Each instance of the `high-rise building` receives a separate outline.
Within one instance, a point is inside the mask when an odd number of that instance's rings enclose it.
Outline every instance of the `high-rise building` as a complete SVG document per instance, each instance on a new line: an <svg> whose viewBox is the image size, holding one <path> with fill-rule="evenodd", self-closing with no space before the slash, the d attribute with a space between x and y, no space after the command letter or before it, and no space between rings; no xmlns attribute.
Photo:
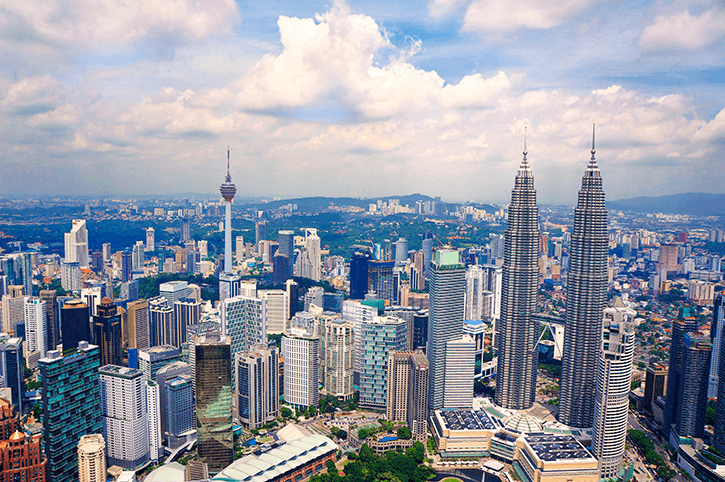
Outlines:
<svg viewBox="0 0 725 482"><path fill-rule="evenodd" d="M653 412L652 404L656 401L658 397L664 397L667 393L667 385L668 371L666 367L654 361L650 361L645 377L644 406L645 410L652 414Z"/></svg>
<svg viewBox="0 0 725 482"><path fill-rule="evenodd" d="M85 220L72 220L72 228L70 232L65 234L65 260L68 262L78 262L81 267L89 267L88 240L88 234Z"/></svg>
<svg viewBox="0 0 725 482"><path fill-rule="evenodd" d="M107 478L107 473L106 444L103 435L99 434L90 434L81 436L78 446L78 468L79 482L104 482Z"/></svg>
<svg viewBox="0 0 725 482"><path fill-rule="evenodd" d="M11 393L10 401L17 409L20 413L24 413L24 403L23 399L24 391L24 375L23 352L22 347L23 339L18 337L10 338L5 334L0 334L0 371L2 375L2 382L0 385L4 388L9 388Z"/></svg>
<svg viewBox="0 0 725 482"><path fill-rule="evenodd" d="M392 350L405 352L407 335L407 322L399 318L384 316L376 316L370 321L361 322L361 330L359 334L362 341L362 348L363 352L360 377L359 392L359 404L364 407L380 409L385 409L387 402L387 391L388 353Z"/></svg>
<svg viewBox="0 0 725 482"><path fill-rule="evenodd" d="M57 295L55 290L41 290L39 294L41 299L45 302L46 311L47 341L47 345L48 349L55 349L60 342L61 337L60 328L60 321L59 306L57 302Z"/></svg>
<svg viewBox="0 0 725 482"><path fill-rule="evenodd" d="M593 423L592 444L593 453L599 462L600 479L617 478L622 468L628 426L629 396L631 385L632 364L634 355L635 327L636 312L624 306L618 297L611 308L604 309L603 331L601 335L601 347L599 352L596 382L596 392Z"/></svg>
<svg viewBox="0 0 725 482"><path fill-rule="evenodd" d="M133 278L133 253L131 249L125 248L121 255L121 282L127 282Z"/></svg>
<svg viewBox="0 0 725 482"><path fill-rule="evenodd" d="M707 394L709 367L711 355L712 345L708 337L698 332L685 333L679 389L676 393L679 400L674 420L674 430L669 433L671 446L678 446L676 434L681 437L689 437L702 438L704 434L705 417L707 405Z"/></svg>
<svg viewBox="0 0 725 482"><path fill-rule="evenodd" d="M156 380L157 373L164 367L175 362L179 361L179 348L168 345L161 345L145 349L138 349L138 368L148 380Z"/></svg>
<svg viewBox="0 0 725 482"><path fill-rule="evenodd" d="M529 164L525 144L523 159L517 174L508 211L508 221L504 239L504 261L502 273L501 316L498 327L498 354L495 401L498 405L510 409L526 409L532 406L535 397L538 357L537 342L539 334L539 325L531 316L536 310L536 299L538 291L538 210L533 175Z"/></svg>
<svg viewBox="0 0 725 482"><path fill-rule="evenodd" d="M47 357L39 360L42 388L42 413L44 448L48 461L47 479L52 482L76 482L78 477L77 445L82 435L100 433L102 429L100 386L99 382L100 348L82 341L74 351L70 352L64 357L56 350L48 350Z"/></svg>
<svg viewBox="0 0 725 482"><path fill-rule="evenodd" d="M22 286L22 293L19 293L15 296L25 295L30 297L33 293L33 279L31 265L31 253L14 253L0 256L0 272L7 277L5 285L7 286L14 285ZM80 283L80 273L78 279Z"/></svg>
<svg viewBox="0 0 725 482"><path fill-rule="evenodd" d="M466 286L465 309L464 319L469 320L479 320L486 319L491 320L494 316L494 293L486 290L484 282L486 273L481 265L470 265L466 271Z"/></svg>
<svg viewBox="0 0 725 482"><path fill-rule="evenodd" d="M288 278L290 261L288 257L284 255L279 252L276 252L272 259L273 273L273 284L283 284Z"/></svg>
<svg viewBox="0 0 725 482"><path fill-rule="evenodd" d="M104 263L110 261L112 253L111 248L111 243L103 243L102 247L103 259Z"/></svg>
<svg viewBox="0 0 725 482"><path fill-rule="evenodd" d="M91 316L94 316L98 314L98 308L103 297L101 287L94 287L92 288L83 288L81 291L81 298L89 307Z"/></svg>
<svg viewBox="0 0 725 482"><path fill-rule="evenodd" d="M2 331L14 335L15 325L19 323L24 323L25 315L25 297L16 293L7 293L2 296L2 309L1 313L2 325Z"/></svg>
<svg viewBox="0 0 725 482"><path fill-rule="evenodd" d="M305 230L306 232L306 245L311 265L311 269L310 278L316 281L320 281L321 277L321 242L316 229L312 228L309 228Z"/></svg>
<svg viewBox="0 0 725 482"><path fill-rule="evenodd" d="M400 237L398 241L394 243L395 247L395 261L396 265L402 265L407 261L408 257L408 239Z"/></svg>
<svg viewBox="0 0 725 482"><path fill-rule="evenodd" d="M397 287L395 283L394 270L395 262L387 260L380 261L378 260L369 260L367 264L368 268L368 291L374 291L377 295L377 299L389 300L392 305L396 297Z"/></svg>
<svg viewBox="0 0 725 482"><path fill-rule="evenodd" d="M473 382L475 371L475 343L472 337L468 335L464 335L458 339L450 340L446 343L445 360L444 395L443 409L456 409L467 410L472 408L473 398Z"/></svg>
<svg viewBox="0 0 725 482"><path fill-rule="evenodd" d="M592 142L591 159L583 177L574 218L574 225L571 239L569 268L567 282L566 326L563 350L559 416L561 422L574 427L592 427L596 378L596 371L602 313L606 303L608 276L608 250L607 213L601 175L595 159L594 136Z"/></svg>
<svg viewBox="0 0 725 482"><path fill-rule="evenodd" d="M80 290L82 286L81 281L81 267L79 262L63 261L61 263L61 285L66 292L75 291Z"/></svg>
<svg viewBox="0 0 725 482"><path fill-rule="evenodd" d="M258 297L266 302L266 321L268 334L280 334L285 332L290 318L289 309L289 302L287 292L283 290L259 290Z"/></svg>
<svg viewBox="0 0 725 482"><path fill-rule="evenodd" d="M261 221L256 223L255 224L255 243L258 248L260 247L260 242L267 239L266 221ZM259 251L257 252L262 254Z"/></svg>
<svg viewBox="0 0 725 482"><path fill-rule="evenodd" d="M430 264L432 259L432 249L434 241L432 234L428 229L424 234L422 242L423 262L423 269L424 275L428 275L427 274L430 268Z"/></svg>
<svg viewBox="0 0 725 482"><path fill-rule="evenodd" d="M233 356L247 351L253 346L263 343L267 338L267 300L240 296L225 299L220 305L221 330L223 334L230 337Z"/></svg>
<svg viewBox="0 0 725 482"><path fill-rule="evenodd" d="M93 317L93 338L100 348L102 365L122 365L122 350L121 343L122 339L121 326L121 317L118 312L118 306L108 297L104 297L101 302L98 308L98 314Z"/></svg>
<svg viewBox="0 0 725 482"><path fill-rule="evenodd" d="M279 247L278 252L282 255L286 256L290 262L288 267L288 271L287 278L293 277L293 264L292 262L294 254L294 231L288 230L280 230L278 233L278 239Z"/></svg>
<svg viewBox="0 0 725 482"><path fill-rule="evenodd" d="M186 217L183 217L179 219L180 225L180 242L182 245L186 242L191 240L190 219ZM233 193L232 196L233 198Z"/></svg>
<svg viewBox="0 0 725 482"><path fill-rule="evenodd" d="M429 386L430 400L430 409L435 410L443 408L444 404L446 349L447 342L461 338L463 331L464 304L465 290L465 266L460 259L460 254L457 250L447 249L439 249L435 253L429 274L429 299L428 336L426 353L430 364L430 382Z"/></svg>
<svg viewBox="0 0 725 482"><path fill-rule="evenodd" d="M124 339L128 339L128 349L141 349L150 347L149 326L149 304L147 300L139 300L128 302L126 306L127 312L127 334L124 334Z"/></svg>
<svg viewBox="0 0 725 482"><path fill-rule="evenodd" d="M167 305L167 301L163 298L149 300L149 343L152 347L162 345L171 345L172 341L178 340L179 334L175 332L174 313L173 309Z"/></svg>
<svg viewBox="0 0 725 482"><path fill-rule="evenodd" d="M25 297L25 310L26 348L27 352L40 352L40 358L44 358L48 347L47 341L48 339L48 334L46 316L46 302L34 297Z"/></svg>
<svg viewBox="0 0 725 482"><path fill-rule="evenodd" d="M190 298L182 298L173 303L174 311L174 331L171 341L171 345L180 347L182 344L187 342L187 327L198 324L201 318L201 303L194 299Z"/></svg>
<svg viewBox="0 0 725 482"><path fill-rule="evenodd" d="M43 455L41 448L42 434L29 435L19 421L18 411L14 413L14 407L9 400L0 399L0 481L5 482L17 481L24 482L46 482L46 468L47 460Z"/></svg>
<svg viewBox="0 0 725 482"><path fill-rule="evenodd" d="M428 359L420 349L415 351L390 352L388 359L387 412L387 419L391 421L403 421L407 423L412 432L415 439L424 440L427 436L429 369Z"/></svg>
<svg viewBox="0 0 725 482"><path fill-rule="evenodd" d="M301 328L291 327L289 331L282 336L281 345L284 362L284 383L283 390L285 402L297 408L317 407L319 403L319 372L320 342L318 337Z"/></svg>
<svg viewBox="0 0 725 482"><path fill-rule="evenodd" d="M163 451L161 425L161 410L159 398L159 385L154 381L150 380L146 380L146 394L147 404L146 408L149 425L148 424L149 450L149 459L152 461L158 461L163 455Z"/></svg>
<svg viewBox="0 0 725 482"><path fill-rule="evenodd" d="M354 371L354 330L352 322L337 318L331 321L324 330L324 347L325 351L324 362L324 388L326 393L340 400L347 400L353 397L354 393L353 385Z"/></svg>
<svg viewBox="0 0 725 482"><path fill-rule="evenodd" d="M150 227L146 229L146 239L145 250L147 251L151 251L151 252L155 251L155 231L153 227Z"/></svg>
<svg viewBox="0 0 725 482"><path fill-rule="evenodd" d="M101 390L103 434L107 444L107 459L110 465L116 465L126 470L136 470L149 461L149 425L147 407L146 379L141 371L131 368L114 365L106 365L99 369Z"/></svg>
<svg viewBox="0 0 725 482"><path fill-rule="evenodd" d="M354 349L353 369L354 371L354 384L359 385L360 374L362 370L363 348L363 341L360 335L362 331L362 323L366 321L372 321L375 316L379 316L377 307L363 304L359 301L354 301L348 300L343 302L343 319L353 323Z"/></svg>
<svg viewBox="0 0 725 482"><path fill-rule="evenodd" d="M365 253L354 252L351 258L350 265L350 298L354 300L363 300L368 290L368 263L369 255Z"/></svg>
<svg viewBox="0 0 725 482"><path fill-rule="evenodd" d="M156 375L160 412L159 417L160 443L168 445L169 441L164 434L168 433L168 420L169 406L173 406L173 403L167 402L166 395L166 385L168 381L180 377L186 377L191 379L192 383L192 394L195 393L195 388L193 367L189 363L178 361L167 365L160 369ZM191 347L191 353L193 353L193 347ZM180 436L176 440L181 441ZM177 436L182 434L174 434Z"/></svg>
<svg viewBox="0 0 725 482"><path fill-rule="evenodd" d="M715 296L713 304L713 318L711 326L712 356L710 367L708 395L709 399L718 398L719 370L721 354L723 350L723 341L725 338L725 328L722 323L725 323L725 305L723 301L722 291Z"/></svg>
<svg viewBox="0 0 725 482"><path fill-rule="evenodd" d="M237 404L240 422L250 429L255 429L275 419L279 413L279 397L280 393L279 380L279 354L275 343L254 346L248 351L237 355L235 369L237 392Z"/></svg>
<svg viewBox="0 0 725 482"><path fill-rule="evenodd" d="M195 431L194 424L194 410L193 387L192 377L189 375L180 375L166 381L165 386L165 406L166 430L164 433L164 438L168 447L173 450L187 442L187 436Z"/></svg>
<svg viewBox="0 0 725 482"><path fill-rule="evenodd" d="M679 393L681 382L683 375L683 363L685 347L685 337L687 333L693 332L697 329L696 320L686 319L675 319L672 324L672 329L670 351L670 358L667 382L667 397L665 401L664 416L664 430L666 437L669 437L671 425L676 423L676 419L681 402L681 397Z"/></svg>
<svg viewBox="0 0 725 482"><path fill-rule="evenodd" d="M90 311L88 305L79 299L73 299L65 302L60 311L61 315L61 329L63 348L64 352L77 348L80 341L86 341L91 339L90 321Z"/></svg>
<svg viewBox="0 0 725 482"><path fill-rule="evenodd" d="M195 354L194 358L197 432L197 444L199 458L208 465L210 473L217 473L232 463L234 455L234 444L232 426L232 398L231 339L217 332L210 332L196 337L194 346Z"/></svg>
<svg viewBox="0 0 725 482"><path fill-rule="evenodd" d="M169 307L173 307L175 302L181 299L188 298L192 290L188 287L188 282L184 281L169 281L171 282L162 283L159 287L159 294L166 299Z"/></svg>
<svg viewBox="0 0 725 482"><path fill-rule="evenodd" d="M246 257L245 252L244 236L236 236L235 241L235 258L238 263L242 263Z"/></svg>

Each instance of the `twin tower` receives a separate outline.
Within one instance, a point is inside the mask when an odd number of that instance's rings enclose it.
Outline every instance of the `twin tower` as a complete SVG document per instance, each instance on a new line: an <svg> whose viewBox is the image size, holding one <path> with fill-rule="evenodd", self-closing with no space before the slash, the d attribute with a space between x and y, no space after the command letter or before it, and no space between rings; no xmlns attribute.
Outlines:
<svg viewBox="0 0 725 482"><path fill-rule="evenodd" d="M607 291L608 252L607 215L600 171L595 159L594 136L593 130L591 159L585 171L578 197L571 241L567 287L566 322L560 392L559 421L573 427L591 427L593 422L598 353ZM517 174L508 213L502 278L501 315L499 323L497 381L494 401L502 407L519 410L530 408L535 400L538 357L539 324L531 318L537 306L539 268L538 263L539 244L538 213L533 175L528 161L525 142L522 162Z"/></svg>

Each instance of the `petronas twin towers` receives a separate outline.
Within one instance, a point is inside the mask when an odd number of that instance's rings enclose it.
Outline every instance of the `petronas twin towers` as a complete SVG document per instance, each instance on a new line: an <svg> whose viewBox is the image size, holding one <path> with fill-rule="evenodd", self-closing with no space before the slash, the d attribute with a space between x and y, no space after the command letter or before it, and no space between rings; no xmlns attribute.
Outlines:
<svg viewBox="0 0 725 482"><path fill-rule="evenodd" d="M560 396L559 422L575 427L592 427L598 352L607 287L607 215L600 171L596 162L593 135L591 158L584 175L575 213L570 252L570 266L567 282L567 319L562 358L562 372ZM539 327L531 315L536 311L536 299L538 292L538 257L539 245L538 212L532 172L528 162L525 143L523 160L517 174L508 216L508 223L505 235L505 253L503 269L501 318L499 324L497 380L495 403L509 409L528 409L535 401Z"/></svg>

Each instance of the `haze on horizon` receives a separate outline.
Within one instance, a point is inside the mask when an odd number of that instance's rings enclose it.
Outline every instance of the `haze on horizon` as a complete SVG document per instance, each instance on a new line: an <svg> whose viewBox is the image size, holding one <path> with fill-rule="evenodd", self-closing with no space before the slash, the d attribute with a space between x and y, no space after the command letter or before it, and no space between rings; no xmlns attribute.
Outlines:
<svg viewBox="0 0 725 482"><path fill-rule="evenodd" d="M0 3L0 196L19 194L71 195L213 193L224 178L227 146L231 146L231 174L241 197L370 197L419 192L453 201L507 202L521 157L524 127L528 130L528 151L540 203L572 205L590 154L592 123L597 123L597 155L608 199L690 192L725 192L722 157L725 134L725 4L717 0L623 1L572 0L568 2L484 0L434 0L390 4L379 0L318 2L236 2L232 0L102 0L30 0Z"/></svg>

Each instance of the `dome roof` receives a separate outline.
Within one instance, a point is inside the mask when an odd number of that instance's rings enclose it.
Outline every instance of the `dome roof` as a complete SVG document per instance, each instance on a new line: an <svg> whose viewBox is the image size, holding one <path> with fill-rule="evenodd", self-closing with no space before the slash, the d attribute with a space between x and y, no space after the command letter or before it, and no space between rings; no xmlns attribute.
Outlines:
<svg viewBox="0 0 725 482"><path fill-rule="evenodd" d="M520 414L515 414L504 420L504 425L507 430L515 431L521 433L534 433L543 431L543 427L539 420L534 417Z"/></svg>

